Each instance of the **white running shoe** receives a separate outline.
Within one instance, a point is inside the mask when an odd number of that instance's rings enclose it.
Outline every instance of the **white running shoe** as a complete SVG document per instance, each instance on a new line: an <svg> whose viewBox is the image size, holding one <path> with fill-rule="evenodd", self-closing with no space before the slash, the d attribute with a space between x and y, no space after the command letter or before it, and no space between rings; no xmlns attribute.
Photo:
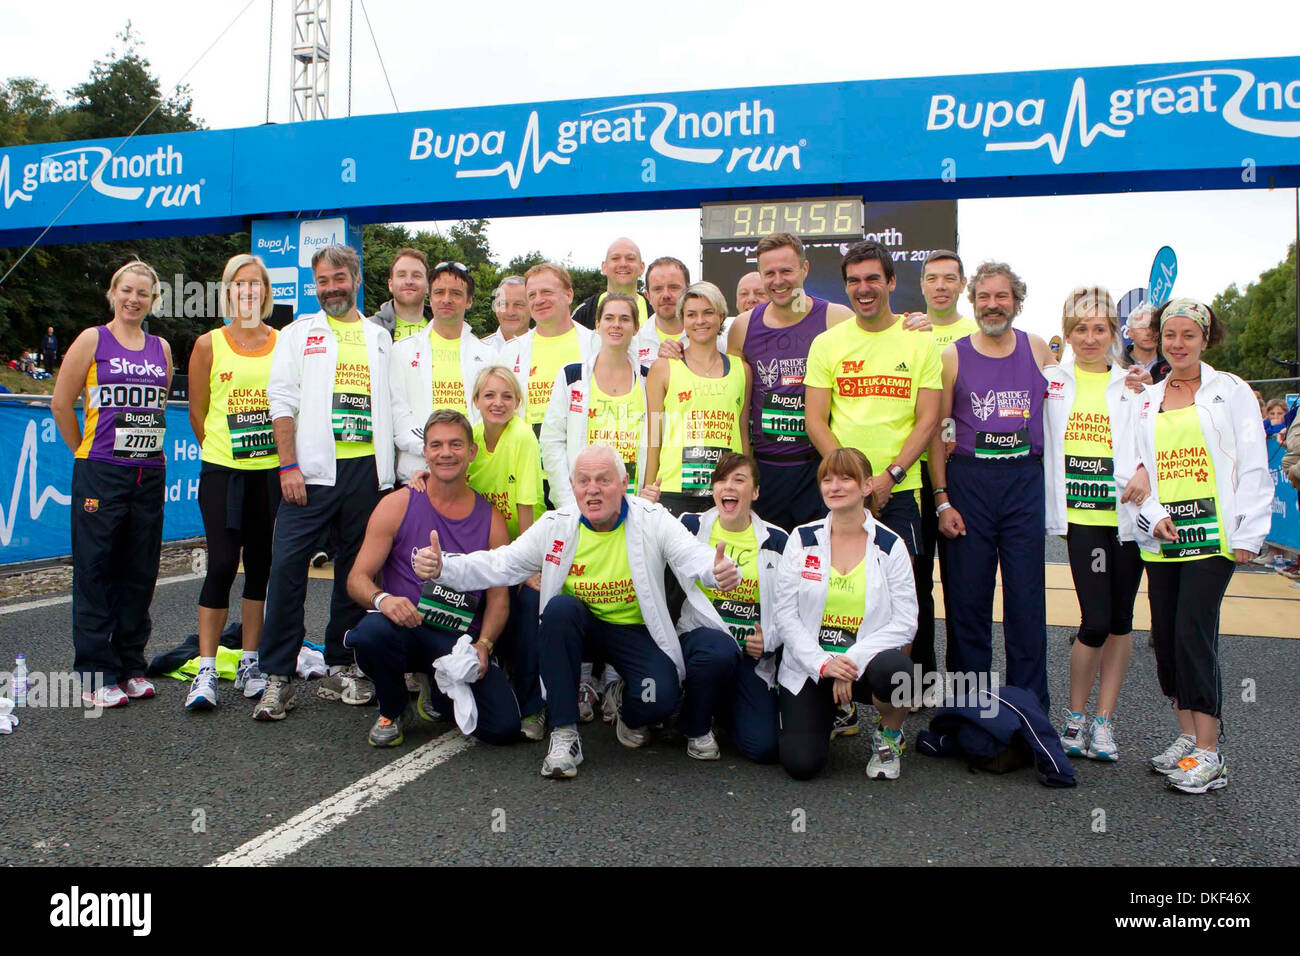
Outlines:
<svg viewBox="0 0 1300 956"><path fill-rule="evenodd" d="M897 737L892 738L878 728L872 734L873 753L867 768L868 778L894 780L899 778L901 770L901 751L900 742Z"/></svg>
<svg viewBox="0 0 1300 956"><path fill-rule="evenodd" d="M242 692L246 699L255 699L264 692L266 685L266 675L260 670L258 658L242 660L238 666L234 686L236 690Z"/></svg>
<svg viewBox="0 0 1300 956"><path fill-rule="evenodd" d="M1111 719L1097 716L1092 721L1089 743L1086 756L1091 759L1110 762L1118 762L1118 750L1113 731L1113 723Z"/></svg>
<svg viewBox="0 0 1300 956"><path fill-rule="evenodd" d="M1085 724L1086 718L1084 714L1067 710L1064 723L1060 732L1060 738L1067 757L1081 757L1087 754L1087 744Z"/></svg>
<svg viewBox="0 0 1300 956"><path fill-rule="evenodd" d="M593 721L595 716L595 706L597 699L597 695L594 685L588 680L582 680L579 687L578 702L578 718L580 723L589 723Z"/></svg>
<svg viewBox="0 0 1300 956"><path fill-rule="evenodd" d="M1194 736L1184 733L1180 733L1173 743L1162 753L1149 759L1149 764L1154 772L1166 775L1173 773L1178 767L1179 763L1193 752L1197 748Z"/></svg>
<svg viewBox="0 0 1300 956"><path fill-rule="evenodd" d="M186 710L207 710L214 709L217 705L217 675L214 669L201 669L193 680L184 705Z"/></svg>
<svg viewBox="0 0 1300 956"><path fill-rule="evenodd" d="M1180 761L1175 770L1166 776L1166 785L1172 789L1191 794L1201 794L1227 786L1228 782L1225 762L1219 753L1196 747L1191 754Z"/></svg>
<svg viewBox="0 0 1300 956"><path fill-rule="evenodd" d="M701 736L688 738L687 745L687 755L698 760L720 760L720 749L714 735L711 731Z"/></svg>
<svg viewBox="0 0 1300 956"><path fill-rule="evenodd" d="M156 697L156 689L153 683L142 677L131 677L120 687L131 700Z"/></svg>
<svg viewBox="0 0 1300 956"><path fill-rule="evenodd" d="M568 727L552 729L548 752L541 769L541 776L556 779L576 777L578 766L583 760L580 736L574 725Z"/></svg>
<svg viewBox="0 0 1300 956"><path fill-rule="evenodd" d="M94 709L108 709L127 705L130 701L127 695L116 685L102 686L93 692L83 692L82 697L83 703Z"/></svg>

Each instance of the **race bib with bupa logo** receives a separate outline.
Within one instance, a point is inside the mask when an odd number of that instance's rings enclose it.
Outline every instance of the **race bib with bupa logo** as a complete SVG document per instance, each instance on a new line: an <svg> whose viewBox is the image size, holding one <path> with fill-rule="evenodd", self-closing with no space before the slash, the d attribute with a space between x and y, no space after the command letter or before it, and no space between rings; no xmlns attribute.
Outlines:
<svg viewBox="0 0 1300 956"><path fill-rule="evenodd" d="M1175 542L1161 541L1161 555L1167 558L1186 558L1220 553L1221 544L1219 522L1214 498L1202 498L1166 503L1164 506L1169 514L1178 537Z"/></svg>
<svg viewBox="0 0 1300 956"><path fill-rule="evenodd" d="M333 392L332 423L335 442L373 443L373 427L370 395L346 392Z"/></svg>
<svg viewBox="0 0 1300 956"><path fill-rule="evenodd" d="M1116 507L1116 495L1113 458L1066 455L1065 468L1066 508L1082 511L1114 511Z"/></svg>
<svg viewBox="0 0 1300 956"><path fill-rule="evenodd" d="M469 631L479 607L480 597L479 593L465 593L443 586L435 580L428 580L424 586L418 605L418 610L427 626L439 628L461 635Z"/></svg>
<svg viewBox="0 0 1300 956"><path fill-rule="evenodd" d="M1015 458L1029 455L1031 448L1029 430L1027 427L1014 432L990 432L976 431L974 449L976 458L991 459Z"/></svg>

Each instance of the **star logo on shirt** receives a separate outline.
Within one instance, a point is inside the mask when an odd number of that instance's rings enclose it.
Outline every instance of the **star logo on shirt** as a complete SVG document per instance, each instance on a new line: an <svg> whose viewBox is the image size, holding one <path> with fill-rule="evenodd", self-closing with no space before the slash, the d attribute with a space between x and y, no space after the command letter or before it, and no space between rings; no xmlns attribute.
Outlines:
<svg viewBox="0 0 1300 956"><path fill-rule="evenodd" d="M1195 478L1198 483L1205 483L1208 478L1208 472L1203 468L1197 470L1194 475Z"/></svg>

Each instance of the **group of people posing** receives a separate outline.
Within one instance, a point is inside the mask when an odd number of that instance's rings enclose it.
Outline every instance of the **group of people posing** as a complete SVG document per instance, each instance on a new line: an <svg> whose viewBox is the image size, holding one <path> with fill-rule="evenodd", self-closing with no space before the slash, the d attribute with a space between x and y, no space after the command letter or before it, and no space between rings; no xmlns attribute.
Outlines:
<svg viewBox="0 0 1300 956"><path fill-rule="evenodd" d="M1250 387L1200 360L1224 332L1210 308L1183 298L1131 318L1135 350L1125 354L1114 302L1104 288L1075 288L1062 307L1063 363L1039 337L1014 328L1027 288L1006 263L986 262L968 279L955 251L930 253L920 280L928 311L902 317L890 305L896 281L890 250L870 240L850 247L841 264L847 307L806 293L809 264L799 238L778 232L757 244L757 271L741 280L734 320L722 291L670 257L645 264L631 240L613 242L602 265L609 287L576 307L566 269L543 262L494 290L499 330L480 341L464 320L476 290L468 268L403 248L390 268L390 300L369 320L358 311L359 259L344 245L318 249L312 264L321 311L272 330L270 280L259 258L236 255L222 275L227 324L198 338L189 361L190 418L203 452L199 499L210 555L198 607L200 664L184 706L195 711L217 706L217 649L242 555L242 652L235 680L259 720L281 721L295 705L309 562L326 537L336 550L320 697L379 707L368 742L395 747L412 723L454 713L460 729L492 744L549 738L542 775L573 778L584 758L578 726L601 718L632 749L675 719L693 759L719 758L718 730L745 756L808 779L826 767L832 737L858 732L857 703L875 707L869 777L899 777L907 712L926 704L916 675L991 673L994 576L1002 570L1005 667L1000 682L1020 688L1048 714L1044 536L1065 535L1081 611L1061 738L1070 755L1118 760L1114 715L1130 657L1134 599L1146 568L1160 690L1176 704L1178 735L1150 764L1173 788L1195 794L1224 786L1217 614L1234 566L1259 552L1271 518L1264 434ZM156 273L138 260L118 269L107 292L113 320L82 332L65 356L51 408L73 453L74 650L93 706L112 707L156 693L143 671L162 530L165 406L172 366L168 343L141 330L159 289ZM947 659L936 660L932 565L937 554L944 588Z"/></svg>

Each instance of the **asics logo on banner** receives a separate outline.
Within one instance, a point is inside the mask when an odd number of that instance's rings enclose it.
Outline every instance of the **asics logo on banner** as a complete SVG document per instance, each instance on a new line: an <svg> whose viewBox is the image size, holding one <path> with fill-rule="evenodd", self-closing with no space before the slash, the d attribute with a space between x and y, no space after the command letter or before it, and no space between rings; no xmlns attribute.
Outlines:
<svg viewBox="0 0 1300 956"><path fill-rule="evenodd" d="M931 95L925 131L974 130L985 140L985 151L1033 151L1046 147L1054 164L1061 165L1075 137L1081 150L1089 148L1100 135L1113 139L1125 138L1127 128L1136 122L1157 122L1163 117L1218 113L1230 127L1261 136L1291 138L1300 137L1300 79L1285 76L1259 81L1251 70L1218 68L1139 79L1130 87L1112 88L1105 95L1105 121L1090 122L1087 79L1076 76L1067 97L963 101L948 92ZM1023 135L1041 131L1029 138L992 141L1002 129L1013 129ZM1104 115L1093 99L1092 117Z"/></svg>
<svg viewBox="0 0 1300 956"><path fill-rule="evenodd" d="M129 375L152 376L157 377L165 375L165 369L151 362L136 363L117 357L110 359L109 368L114 374Z"/></svg>
<svg viewBox="0 0 1300 956"><path fill-rule="evenodd" d="M161 207L200 206L204 179L189 183L170 181L183 173L183 153L169 144L144 154L116 155L109 148L100 146L80 146L44 155L37 161L24 164L19 171L11 169L9 154L0 158L0 191L6 210L19 200L29 202L40 187L61 183L72 185L87 184L96 192L109 198L132 202L143 199L145 208ZM119 185L121 181L157 180L170 180L166 182L148 183L148 193L143 185ZM18 190L11 189L16 178Z"/></svg>
<svg viewBox="0 0 1300 956"><path fill-rule="evenodd" d="M568 166L576 152L618 149L619 144L645 143L655 155L678 162L721 166L726 173L777 171L787 168L801 170L804 137L793 143L776 142L776 111L755 98L722 110L686 111L667 101L639 101L583 112L574 117L547 120L548 137L538 110L531 110L520 128L434 130L430 127L413 128L408 160L416 162L432 159L450 161L457 178L489 178L505 175L512 189L517 189L527 171L539 176L550 166ZM636 157L652 164L652 157Z"/></svg>

